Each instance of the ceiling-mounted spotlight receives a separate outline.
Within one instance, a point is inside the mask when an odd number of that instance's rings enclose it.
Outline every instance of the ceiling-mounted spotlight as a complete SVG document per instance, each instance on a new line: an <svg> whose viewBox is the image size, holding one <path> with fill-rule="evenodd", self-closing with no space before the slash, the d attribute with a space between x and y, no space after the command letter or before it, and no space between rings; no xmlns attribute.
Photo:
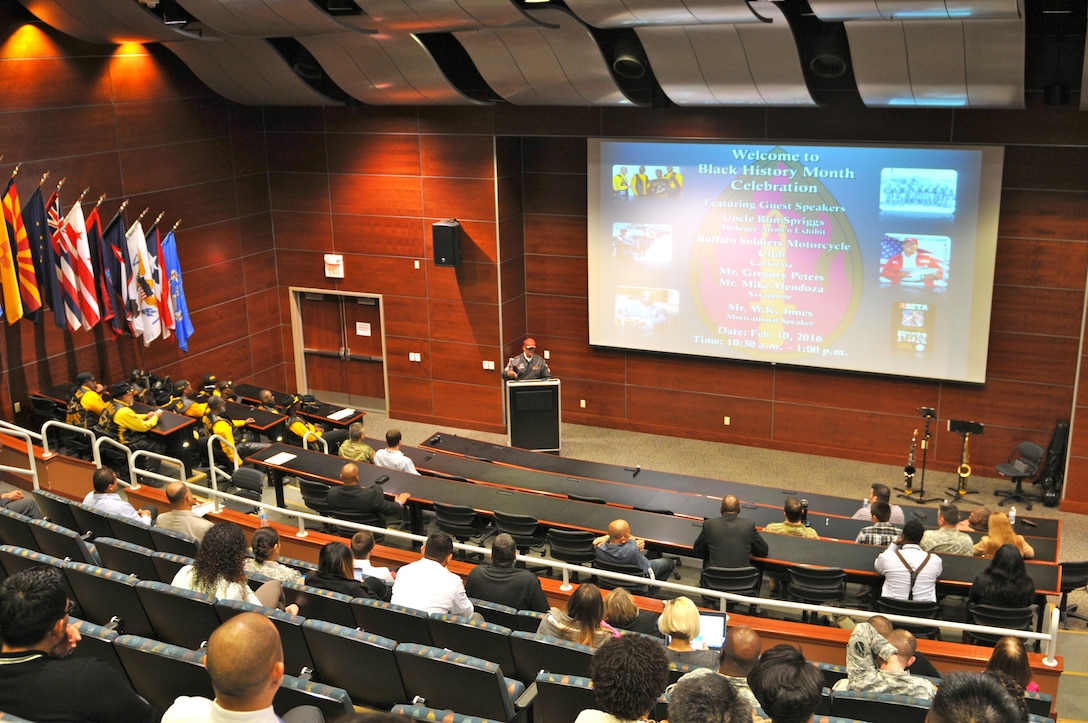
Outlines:
<svg viewBox="0 0 1088 723"><path fill-rule="evenodd" d="M646 73L646 57L644 51L638 43L626 38L621 38L616 41L613 49L612 68L618 76L632 80L642 78Z"/></svg>
<svg viewBox="0 0 1088 723"><path fill-rule="evenodd" d="M847 58L848 50L843 47L844 43L833 32L825 31L816 36L813 40L811 46L813 53L809 63L809 67L812 73L821 78L828 79L839 78L847 72L848 66Z"/></svg>

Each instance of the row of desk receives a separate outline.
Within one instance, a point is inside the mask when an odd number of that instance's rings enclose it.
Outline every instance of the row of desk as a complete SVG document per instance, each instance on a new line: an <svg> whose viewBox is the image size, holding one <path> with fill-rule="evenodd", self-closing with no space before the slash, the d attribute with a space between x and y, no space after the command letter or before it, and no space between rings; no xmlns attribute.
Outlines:
<svg viewBox="0 0 1088 723"><path fill-rule="evenodd" d="M535 517L546 527L586 530L599 534L605 534L609 523L618 516L616 507L490 484L474 484L468 477L446 473L441 476L416 476L370 465L360 465L360 483L365 486L385 477L382 489L391 496L408 491L414 533L423 534L421 509L430 508L436 502L469 506L486 515L498 511ZM794 564L831 565L845 569L852 581L872 584L878 577L872 564L883 548L829 539L811 540L784 535L765 535L770 548L767 557L757 560L767 569L785 569ZM345 460L334 456L277 443L248 460L268 470L276 487L277 503L283 506L283 476L290 474L332 485L339 484L339 474ZM639 537L646 538L649 549L689 556L703 520L625 508L622 515ZM990 563L986 559L963 556L944 555L945 569L941 583L943 588L963 592ZM1058 566L1051 562L1028 561L1027 566L1038 590L1045 594L1059 594ZM402 447L411 457L423 451ZM435 463L435 459L421 459L421 463ZM716 505L711 516L717 516Z"/></svg>

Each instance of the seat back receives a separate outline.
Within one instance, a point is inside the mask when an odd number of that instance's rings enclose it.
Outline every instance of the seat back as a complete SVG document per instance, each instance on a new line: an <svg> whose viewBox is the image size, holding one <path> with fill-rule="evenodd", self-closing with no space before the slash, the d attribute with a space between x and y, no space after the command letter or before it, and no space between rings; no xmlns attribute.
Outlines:
<svg viewBox="0 0 1088 723"><path fill-rule="evenodd" d="M335 721L354 713L354 707L350 697L344 689L315 682L290 675L285 675L273 700L273 709L285 712L304 705L318 707L326 721Z"/></svg>
<svg viewBox="0 0 1088 723"><path fill-rule="evenodd" d="M762 581L762 573L754 567L748 566L737 568L709 567L702 569L701 586L717 591L734 593L754 597L758 597Z"/></svg>
<svg viewBox="0 0 1088 723"><path fill-rule="evenodd" d="M151 536L149 526L140 524L115 514L107 514L106 517L112 537L153 549L155 542Z"/></svg>
<svg viewBox="0 0 1088 723"><path fill-rule="evenodd" d="M316 680L345 689L355 704L384 709L409 699L404 689L397 660L394 655L395 641L354 629L317 620L306 620L302 627L305 638L313 657Z"/></svg>
<svg viewBox="0 0 1088 723"><path fill-rule="evenodd" d="M422 611L383 601L359 598L351 602L351 611L354 617L351 626L357 626L367 632L401 642L409 642L430 645L434 644L428 619L428 614Z"/></svg>
<svg viewBox="0 0 1088 723"><path fill-rule="evenodd" d="M141 581L136 584L136 589L155 634L156 639L193 650L200 649L221 622L215 607L215 597L156 581Z"/></svg>
<svg viewBox="0 0 1088 723"><path fill-rule="evenodd" d="M506 627L513 630L522 629L518 625L518 610L514 607L475 598L469 598L473 604L475 612L480 614L486 622Z"/></svg>
<svg viewBox="0 0 1088 723"><path fill-rule="evenodd" d="M160 711L169 708L178 696L198 696L214 699L215 693L203 662L204 653L139 636L121 635L114 643L126 673L135 691Z"/></svg>
<svg viewBox="0 0 1088 723"><path fill-rule="evenodd" d="M591 680L587 677L561 673L540 672L535 678L538 693L533 705L534 723L567 723L576 719L582 710L598 708L596 702Z"/></svg>
<svg viewBox="0 0 1088 723"><path fill-rule="evenodd" d="M299 489L305 505L319 514L323 515L327 513L328 509L327 497L330 486L322 483L302 478L298 478Z"/></svg>
<svg viewBox="0 0 1088 723"><path fill-rule="evenodd" d="M85 563L67 562L63 569L66 580L79 601L82 617L92 623L103 625L116 621L118 633L151 637L154 631L135 587L139 580L133 576Z"/></svg>
<svg viewBox="0 0 1088 723"><path fill-rule="evenodd" d="M518 610L516 616L515 624L511 626L513 630L520 630L526 632L535 634L539 628L541 623L547 615L546 613L530 610Z"/></svg>
<svg viewBox="0 0 1088 723"><path fill-rule="evenodd" d="M37 543L29 527L31 518L0 507L0 544L29 549L37 550Z"/></svg>
<svg viewBox="0 0 1088 723"><path fill-rule="evenodd" d="M845 572L839 568L824 568L801 565L793 565L788 569L789 579L789 591L791 596L804 601L818 603L840 601L845 598Z"/></svg>
<svg viewBox="0 0 1088 723"><path fill-rule="evenodd" d="M1053 705L1053 698L1049 694L1038 692L1025 692L1024 698L1029 710L1029 714L1050 717Z"/></svg>
<svg viewBox="0 0 1088 723"><path fill-rule="evenodd" d="M515 668L510 642L511 628L478 621L474 618L468 619L456 616L438 613L433 613L429 616L428 623L431 637L435 646L457 651L498 664L505 675L514 676Z"/></svg>
<svg viewBox="0 0 1088 723"><path fill-rule="evenodd" d="M651 586L612 579L605 577L598 577L596 581L600 588L610 590L619 587L625 588L634 595L648 595ZM639 577L646 577L641 569L636 565L621 564L594 558L592 566L597 569Z"/></svg>
<svg viewBox="0 0 1088 723"><path fill-rule="evenodd" d="M823 676L825 688L831 689L837 681L846 678L848 674L845 666L841 665L819 662L815 663Z"/></svg>
<svg viewBox="0 0 1088 723"><path fill-rule="evenodd" d="M116 630L98 625L78 618L69 617L69 624L77 628L82 638L71 656L78 658L99 658L114 668L127 680L127 676L113 643L119 635Z"/></svg>
<svg viewBox="0 0 1088 723"><path fill-rule="evenodd" d="M524 685L515 681L508 684L497 664L460 653L431 646L403 643L396 646L395 653L407 695L413 700L419 696L427 706L454 710L465 714L480 716L502 721L512 721L515 713L513 702L524 690Z"/></svg>
<svg viewBox="0 0 1088 723"><path fill-rule="evenodd" d="M510 640L515 666L515 676L520 680L528 682L534 681L538 672L544 671L589 677L593 651L589 646L523 631L514 631L511 635Z"/></svg>
<svg viewBox="0 0 1088 723"><path fill-rule="evenodd" d="M895 723L924 723L929 710L929 700L891 694L848 691L833 691L831 699L831 715L843 718L870 721L895 721Z"/></svg>
<svg viewBox="0 0 1088 723"><path fill-rule="evenodd" d="M1046 452L1044 448L1036 443L1029 441L1024 441L1019 444L1010 456L1007 462L996 465L995 469L1001 475L1017 481L1033 477L1040 468L1042 460Z"/></svg>
<svg viewBox="0 0 1088 723"><path fill-rule="evenodd" d="M591 562L596 558L592 543L594 538L593 532L551 528L545 533L549 544L551 557L572 564L580 564Z"/></svg>
<svg viewBox="0 0 1088 723"><path fill-rule="evenodd" d="M71 512L77 526L73 529L82 535L90 534L91 539L101 536L117 537L111 531L109 522L105 514L87 505L80 503L73 503L71 507Z"/></svg>
<svg viewBox="0 0 1088 723"><path fill-rule="evenodd" d="M1020 608L1011 608L979 604L968 604L968 621L974 624L1020 630L1034 630L1036 605ZM969 637L976 643L993 646L1003 635L968 631Z"/></svg>
<svg viewBox="0 0 1088 723"><path fill-rule="evenodd" d="M307 619L315 619L350 627L355 627L355 619L352 612L351 605L352 598L348 595L302 584L290 583L283 586L284 594L288 603L298 604L300 616Z"/></svg>
<svg viewBox="0 0 1088 723"><path fill-rule="evenodd" d="M1088 561L1078 561L1076 562L1064 562L1060 563L1061 592L1066 593L1088 586Z"/></svg>
<svg viewBox="0 0 1088 723"><path fill-rule="evenodd" d="M284 657L285 672L291 675L300 676L314 669L314 663L302 629L304 618L278 610L271 610L245 601L227 600L217 600L215 604L220 618L225 622L232 617L243 612L256 612L269 618L279 631Z"/></svg>
<svg viewBox="0 0 1088 723"><path fill-rule="evenodd" d="M162 528L153 525L149 530L154 550L178 554L195 559L199 546L199 541L194 537L188 534Z"/></svg>
<svg viewBox="0 0 1088 723"><path fill-rule="evenodd" d="M437 519L438 528L455 539L465 541L481 533L486 525L480 518L477 512L472 507L435 502L434 507Z"/></svg>
<svg viewBox="0 0 1088 723"><path fill-rule="evenodd" d="M102 537L95 540L95 547L103 566L114 571L134 576L144 580L156 580L161 579L152 561L153 550L146 547L109 537Z"/></svg>
<svg viewBox="0 0 1088 723"><path fill-rule="evenodd" d="M26 548L8 545L0 545L0 565L8 577L29 568L45 565L56 567L62 573L67 560L55 556L40 552L32 548ZM78 616L82 615L82 611L79 605L79 600L65 578L64 582L67 598L77 604L73 613Z"/></svg>
<svg viewBox="0 0 1088 723"><path fill-rule="evenodd" d="M938 619L941 612L940 604L936 602L909 600L900 600L882 597L877 600L877 611L886 613L921 618ZM901 623L896 623L897 627L901 627L908 630L918 637L933 638L939 637L939 628L935 625L928 625Z"/></svg>
<svg viewBox="0 0 1088 723"><path fill-rule="evenodd" d="M248 490L253 492L262 493L267 483L267 475L262 471L249 467L240 467L231 473L231 481L233 485L241 489Z"/></svg>
<svg viewBox="0 0 1088 723"><path fill-rule="evenodd" d="M67 498L47 490L38 489L33 491L35 501L46 519L69 529L77 530L78 526L70 508L75 503Z"/></svg>
<svg viewBox="0 0 1088 723"><path fill-rule="evenodd" d="M481 718L477 716L470 716L447 710L441 710L421 705L409 704L399 704L394 706L391 712L418 721L441 721L445 723L499 723L491 719Z"/></svg>
<svg viewBox="0 0 1088 723"><path fill-rule="evenodd" d="M28 524L36 543L35 548L47 554L64 559L86 562L97 565L99 561L93 550L76 532L43 520L30 520Z"/></svg>
<svg viewBox="0 0 1088 723"><path fill-rule="evenodd" d="M496 530L512 535L519 550L523 552L534 546L541 544L543 539L540 529L539 521L535 518L527 515L513 514L496 510L493 512Z"/></svg>
<svg viewBox="0 0 1088 723"><path fill-rule="evenodd" d="M151 559L156 571L156 577L152 578L162 582L171 582L183 566L195 565L195 559L190 557L174 553L167 552L153 551L151 555Z"/></svg>

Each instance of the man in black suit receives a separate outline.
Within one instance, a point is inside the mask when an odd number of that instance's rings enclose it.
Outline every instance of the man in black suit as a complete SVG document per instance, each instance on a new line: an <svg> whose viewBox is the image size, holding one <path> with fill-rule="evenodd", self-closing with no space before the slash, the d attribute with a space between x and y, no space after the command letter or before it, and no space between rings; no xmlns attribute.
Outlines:
<svg viewBox="0 0 1088 723"><path fill-rule="evenodd" d="M407 491L396 496L395 500L386 499L381 487L376 485L363 489L359 483L359 467L354 463L348 463L343 466L340 475L342 486L334 486L328 491L327 500L330 516L335 517L339 511L366 513L373 512L380 516L385 527L385 515L400 516L405 501L411 496Z"/></svg>
<svg viewBox="0 0 1088 723"><path fill-rule="evenodd" d="M721 518L706 520L694 544L694 554L703 558L705 567L721 567L730 568L750 566L750 556L762 557L766 555L769 549L767 543L756 529L752 521L739 517L740 501L733 495L727 495L721 500Z"/></svg>

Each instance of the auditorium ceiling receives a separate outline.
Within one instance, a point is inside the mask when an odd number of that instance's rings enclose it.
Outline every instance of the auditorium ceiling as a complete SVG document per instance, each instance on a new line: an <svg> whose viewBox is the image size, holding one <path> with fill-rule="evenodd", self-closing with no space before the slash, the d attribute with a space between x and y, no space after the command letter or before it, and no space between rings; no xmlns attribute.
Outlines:
<svg viewBox="0 0 1088 723"><path fill-rule="evenodd" d="M479 105L663 107L670 106L749 106L816 107L846 103L892 108L1023 108L1029 102L1087 107L1084 79L1086 0L19 0L38 18L64 33L94 43L157 42L174 53L210 88L233 101L253 105Z"/></svg>

